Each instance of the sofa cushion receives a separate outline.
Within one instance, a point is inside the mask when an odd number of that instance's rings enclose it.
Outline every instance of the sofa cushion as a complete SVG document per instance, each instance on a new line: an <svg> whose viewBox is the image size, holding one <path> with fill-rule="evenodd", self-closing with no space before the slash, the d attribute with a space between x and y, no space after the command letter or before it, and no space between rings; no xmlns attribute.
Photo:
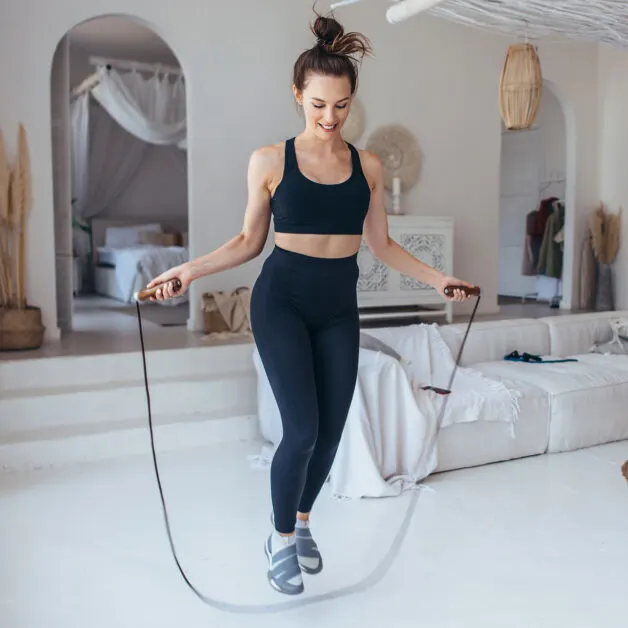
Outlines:
<svg viewBox="0 0 628 628"><path fill-rule="evenodd" d="M549 434L548 451L553 452L576 449L628 438L628 413L625 408L628 403L628 356L605 356L598 354L583 354L574 356L579 362L541 364L499 361L475 364L474 367L487 376L502 380L520 381L545 390L550 396L551 420Z"/></svg>
<svg viewBox="0 0 628 628"><path fill-rule="evenodd" d="M509 320L473 322L461 358L461 366L469 366L479 362L488 362L498 360L502 360L504 356L516 350L533 354L549 354L550 348L548 326L543 323L533 319L513 319ZM444 325L439 328L441 335L449 347L454 357L456 358L468 324L464 324Z"/></svg>
<svg viewBox="0 0 628 628"><path fill-rule="evenodd" d="M603 343L609 341L612 336L609 320L613 318L628 318L628 311L613 311L605 312L559 315L541 318L537 320L547 325L550 339L551 354L557 356L565 356L575 354L583 354L589 352L595 343Z"/></svg>

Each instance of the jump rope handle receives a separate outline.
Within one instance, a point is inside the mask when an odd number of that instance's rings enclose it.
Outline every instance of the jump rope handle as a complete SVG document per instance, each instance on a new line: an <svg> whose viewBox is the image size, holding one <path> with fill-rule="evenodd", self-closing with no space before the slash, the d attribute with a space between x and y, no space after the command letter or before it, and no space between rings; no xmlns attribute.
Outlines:
<svg viewBox="0 0 628 628"><path fill-rule="evenodd" d="M450 297L454 296L454 290L458 289L464 292L469 296L480 296L481 292L480 287L474 286L475 287L461 286L457 286L454 285L445 287L444 292L445 296Z"/></svg>
<svg viewBox="0 0 628 628"><path fill-rule="evenodd" d="M180 280L177 278L169 281L152 287L153 288L145 288L135 293L134 296L135 301L142 302L146 301L151 297L155 295L158 289L164 286L168 283L171 283L174 290L176 293L180 290L182 285Z"/></svg>
<svg viewBox="0 0 628 628"><path fill-rule="evenodd" d="M447 388L442 388L434 386L423 386L421 390L430 390L442 396L447 396L451 393L451 389L455 373L459 364L462 352L470 327L475 315L481 294L481 289L477 286L472 287L464 286L447 286L444 290L444 294L448 297L452 297L454 293L454 290L458 289L464 292L469 296L474 296L478 297L466 330L464 338L460 347L453 371L451 375L449 384Z"/></svg>

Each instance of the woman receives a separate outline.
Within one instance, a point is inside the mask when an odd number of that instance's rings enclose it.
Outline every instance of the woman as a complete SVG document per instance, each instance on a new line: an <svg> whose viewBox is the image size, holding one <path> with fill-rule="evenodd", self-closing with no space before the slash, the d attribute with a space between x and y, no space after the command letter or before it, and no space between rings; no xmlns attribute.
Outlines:
<svg viewBox="0 0 628 628"><path fill-rule="evenodd" d="M322 558L309 530L309 514L334 460L356 384L359 346L359 323L356 286L359 273L356 259L363 233L372 253L387 265L435 288L443 297L446 285L472 285L445 275L411 256L388 236L382 167L377 157L344 142L340 134L356 90L358 61L354 58L370 53L370 42L359 33L346 33L335 19L318 16L312 28L318 42L300 55L294 66L293 93L305 116L305 130L295 138L255 150L250 158L248 172L249 197L241 233L215 251L173 269L154 279L149 288L179 277L184 291L194 279L246 263L260 254L267 238L270 220L273 215L276 233L274 250L266 260L251 294L251 323L255 341L279 407L284 434L273 458L270 474L274 529L265 542L269 583L281 593L296 594L303 592L302 570L310 574L322 571ZM176 296L170 283L156 292L157 300ZM467 297L464 291L456 290L450 300L459 301Z"/></svg>

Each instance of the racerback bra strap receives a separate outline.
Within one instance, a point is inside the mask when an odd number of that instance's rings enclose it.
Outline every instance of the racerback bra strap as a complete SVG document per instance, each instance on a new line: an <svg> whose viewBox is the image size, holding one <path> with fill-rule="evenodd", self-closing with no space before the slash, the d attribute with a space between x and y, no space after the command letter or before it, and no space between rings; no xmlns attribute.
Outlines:
<svg viewBox="0 0 628 628"><path fill-rule="evenodd" d="M296 168L297 164L295 148L294 141L295 143L295 138L290 138L285 141L284 169L284 174L290 172Z"/></svg>

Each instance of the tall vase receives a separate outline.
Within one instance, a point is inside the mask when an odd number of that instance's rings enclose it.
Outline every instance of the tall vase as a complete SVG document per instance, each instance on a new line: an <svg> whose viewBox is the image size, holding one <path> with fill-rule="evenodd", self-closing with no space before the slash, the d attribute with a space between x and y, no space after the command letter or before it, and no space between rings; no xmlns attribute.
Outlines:
<svg viewBox="0 0 628 628"><path fill-rule="evenodd" d="M597 270L596 291L595 298L595 309L598 311L611 311L615 309L614 296L613 265L609 264L605 264L597 263Z"/></svg>

